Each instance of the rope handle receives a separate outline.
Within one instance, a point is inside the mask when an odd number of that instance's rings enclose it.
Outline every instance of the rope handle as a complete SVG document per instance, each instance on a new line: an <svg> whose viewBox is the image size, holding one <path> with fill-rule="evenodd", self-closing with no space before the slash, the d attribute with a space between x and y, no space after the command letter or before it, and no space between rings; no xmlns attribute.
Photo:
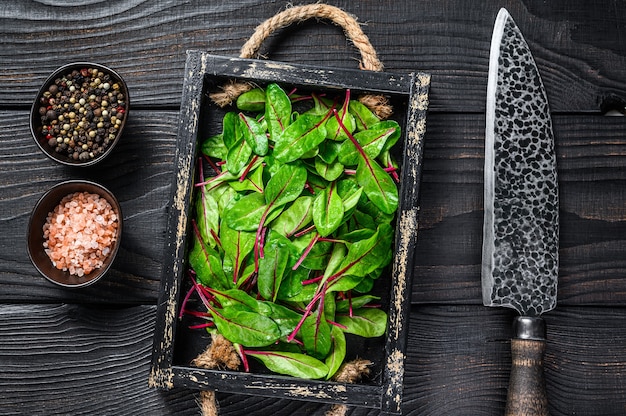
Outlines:
<svg viewBox="0 0 626 416"><path fill-rule="evenodd" d="M361 55L360 70L383 71L383 66L368 38L362 30L355 17L336 7L330 5L317 3L313 4L291 7L279 13L268 19L256 28L254 33L242 47L240 53L241 58L250 59L256 57L264 40L274 32L295 23L304 21L313 18L329 20L333 23L343 28L346 36L357 47ZM211 94L211 99L222 108L235 101L242 94L253 88L250 83L240 82L232 82L221 87L221 91ZM388 118L393 111L386 97L378 95L367 94L359 97L359 100L382 119Z"/></svg>

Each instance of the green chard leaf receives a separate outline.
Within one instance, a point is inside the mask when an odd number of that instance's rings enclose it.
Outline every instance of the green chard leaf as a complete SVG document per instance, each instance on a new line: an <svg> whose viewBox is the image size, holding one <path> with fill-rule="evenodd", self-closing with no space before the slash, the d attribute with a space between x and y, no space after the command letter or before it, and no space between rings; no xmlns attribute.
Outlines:
<svg viewBox="0 0 626 416"><path fill-rule="evenodd" d="M259 313L235 308L225 308L221 309L211 309L212 316L217 328L222 335L230 341L248 347L262 347L270 345L276 342L280 337L280 331L277 324L271 319Z"/></svg>
<svg viewBox="0 0 626 416"><path fill-rule="evenodd" d="M380 120L370 109L360 102L355 100L351 100L349 104L349 109L350 113L354 116L357 128L359 131L368 129L372 126L379 122Z"/></svg>
<svg viewBox="0 0 626 416"><path fill-rule="evenodd" d="M271 351L246 351L246 354L255 358L262 362L269 369L277 373L307 379L319 379L326 376L328 372L328 367L323 362L305 354L289 352Z"/></svg>
<svg viewBox="0 0 626 416"><path fill-rule="evenodd" d="M343 141L349 137L344 130L344 127L349 133L353 133L356 129L356 122L354 116L349 111L350 92L347 90L343 106L337 112L339 120L336 117L330 117L326 123L326 138L335 141ZM339 121L341 119L341 125Z"/></svg>
<svg viewBox="0 0 626 416"><path fill-rule="evenodd" d="M221 258L215 250L205 244L195 235L193 247L188 257L190 266L195 272L198 279L203 285L221 289L227 289L232 286L223 270Z"/></svg>
<svg viewBox="0 0 626 416"><path fill-rule="evenodd" d="M212 289L209 290L219 303L222 308L235 308L242 310L253 312L259 312L259 308L258 301L244 291L237 289L230 289L221 291Z"/></svg>
<svg viewBox="0 0 626 416"><path fill-rule="evenodd" d="M231 228L235 230L248 231L256 231L261 221L268 208L265 204L265 195L254 192L242 197L233 204L228 206L228 209L224 212L223 222ZM269 216L265 221L270 221L281 212L273 209L273 216Z"/></svg>
<svg viewBox="0 0 626 416"><path fill-rule="evenodd" d="M361 308L366 305L372 302L380 300L380 297L371 295L365 295L352 297L350 299L340 300L336 302L336 313L348 313L351 309L353 310Z"/></svg>
<svg viewBox="0 0 626 416"><path fill-rule="evenodd" d="M239 175L249 162L253 151L247 141L243 137L233 144L233 145L228 152L225 166L228 172L235 176Z"/></svg>
<svg viewBox="0 0 626 416"><path fill-rule="evenodd" d="M353 334L368 338L378 337L384 335L387 325L387 314L382 310L374 308L363 308L354 310L352 316L345 314L337 314L336 318L337 323L344 326L343 330L344 332Z"/></svg>
<svg viewBox="0 0 626 416"><path fill-rule="evenodd" d="M241 129L242 135L244 139L251 148L254 153L260 156L264 156L268 150L268 140L264 126L253 118L245 115L243 113L239 113L238 128Z"/></svg>
<svg viewBox="0 0 626 416"><path fill-rule="evenodd" d="M318 194L313 203L313 221L319 233L322 237L326 237L337 229L341 223L344 213L344 209L343 202L337 191L335 181L331 185Z"/></svg>
<svg viewBox="0 0 626 416"><path fill-rule="evenodd" d="M370 129L359 132L353 136L358 142L369 157L373 159L377 158L384 148L387 141L398 131L393 127L381 128L379 129L375 127L384 123L379 123ZM346 140L341 145L338 156L339 162L350 167L358 164L359 160L359 152L351 140Z"/></svg>
<svg viewBox="0 0 626 416"><path fill-rule="evenodd" d="M264 246L264 256L259 260L258 279L258 286L259 294L265 299L272 301L276 301L279 289L283 280L285 273L290 271L290 267L295 263L294 259L297 254L297 250L289 240L285 237L276 232L272 231Z"/></svg>
<svg viewBox="0 0 626 416"><path fill-rule="evenodd" d="M396 212L399 200L398 189L389 174L374 160L367 156L361 157L356 172L356 177L357 181L363 188L364 192L373 204L386 214L392 214Z"/></svg>
<svg viewBox="0 0 626 416"><path fill-rule="evenodd" d="M281 87L276 84L269 84L267 87L266 92L268 104L265 108L265 119L267 123L267 128L271 139L273 140L283 132L287 128L290 123L291 119L292 108L290 99Z"/></svg>
<svg viewBox="0 0 626 416"><path fill-rule="evenodd" d="M331 182L336 180L343 174L344 170L344 165L338 162L328 163L324 162L321 158L317 157L315 159L315 166L316 172L326 180Z"/></svg>
<svg viewBox="0 0 626 416"><path fill-rule="evenodd" d="M339 369L343 363L346 355L346 339L343 331L337 327L333 325L331 329L331 349L330 354L326 357L325 362L328 368L328 373L326 376L327 380L331 379Z"/></svg>
<svg viewBox="0 0 626 416"><path fill-rule="evenodd" d="M255 88L240 95L237 99L236 104L239 109L245 111L252 111L256 112L263 111L265 107L266 97L266 92L261 88Z"/></svg>
<svg viewBox="0 0 626 416"><path fill-rule="evenodd" d="M207 192L204 185L198 195L196 204L197 222L197 226L200 234L203 240L212 247L216 247L216 241L215 236L219 235L219 207L217 202L211 193Z"/></svg>
<svg viewBox="0 0 626 416"><path fill-rule="evenodd" d="M290 237L297 232L309 224L312 220L312 210L313 198L310 196L300 196L272 222L272 229L287 237Z"/></svg>
<svg viewBox="0 0 626 416"><path fill-rule="evenodd" d="M330 351L331 347L331 330L330 326L327 322L323 312L323 308L318 308L315 312L306 318L299 332L299 333L302 338L307 353L318 359L322 359L326 357Z"/></svg>
<svg viewBox="0 0 626 416"><path fill-rule="evenodd" d="M222 223L220 236L224 255L230 259L233 269L233 282L238 282L246 257L252 250L254 246L255 236L255 232L236 230L230 227L224 220Z"/></svg>
<svg viewBox="0 0 626 416"><path fill-rule="evenodd" d="M376 269L382 267L390 262L392 257L391 246L393 231L389 224L381 224L376 232L370 238L353 243L348 245L348 253L339 268L339 271L329 278L329 282L333 278L332 288L337 291L339 286L339 282L343 276L363 277ZM341 290L347 290L342 288Z"/></svg>
<svg viewBox="0 0 626 416"><path fill-rule="evenodd" d="M318 145L324 141L326 134L324 123L327 117L304 114L299 117L280 134L275 137L274 157L282 162L286 163L294 161L300 158L308 152L317 149Z"/></svg>
<svg viewBox="0 0 626 416"><path fill-rule="evenodd" d="M228 149L224 143L222 134L218 134L207 138L202 143L200 150L204 155L215 158L220 159L225 159L228 151Z"/></svg>
<svg viewBox="0 0 626 416"><path fill-rule="evenodd" d="M225 114L222 123L222 136L223 142L227 149L231 149L235 144L241 137L238 136L237 123L238 125L238 117L237 113L233 112L229 112ZM227 156L223 157L226 158Z"/></svg>
<svg viewBox="0 0 626 416"><path fill-rule="evenodd" d="M268 182L265 188L265 200L267 204L275 207L283 205L296 199L302 192L306 183L307 177L307 169L300 164L283 164Z"/></svg>
<svg viewBox="0 0 626 416"><path fill-rule="evenodd" d="M260 312L266 316L270 317L279 327L281 338L287 337L294 329L302 317L302 315L289 308L273 302L265 301L259 301Z"/></svg>

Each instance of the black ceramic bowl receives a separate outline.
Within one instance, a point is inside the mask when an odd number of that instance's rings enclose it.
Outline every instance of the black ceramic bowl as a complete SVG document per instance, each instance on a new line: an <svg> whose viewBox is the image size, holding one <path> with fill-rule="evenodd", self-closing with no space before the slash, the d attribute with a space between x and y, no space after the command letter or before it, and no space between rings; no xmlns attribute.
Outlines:
<svg viewBox="0 0 626 416"><path fill-rule="evenodd" d="M49 76L40 89L31 109L30 124L31 133L36 143L45 155L62 164L73 166L91 166L105 159L113 150L119 141L128 118L129 96L127 85L119 74L113 70L100 64L85 62L77 62L62 66Z"/></svg>
<svg viewBox="0 0 626 416"><path fill-rule="evenodd" d="M120 205L116 198L109 190L98 184L87 181L72 180L58 184L44 194L37 203L31 215L28 228L28 254L33 264L40 274L54 284L65 287L74 288L83 287L93 284L106 274L114 260L121 242L122 230L122 214ZM76 192L86 192L96 194L108 201L117 216L117 224L116 237L110 248L110 252L106 257L101 267L95 269L88 274L81 277L61 269L57 269L45 252L44 243L45 239L43 228L49 213L53 211L63 198Z"/></svg>

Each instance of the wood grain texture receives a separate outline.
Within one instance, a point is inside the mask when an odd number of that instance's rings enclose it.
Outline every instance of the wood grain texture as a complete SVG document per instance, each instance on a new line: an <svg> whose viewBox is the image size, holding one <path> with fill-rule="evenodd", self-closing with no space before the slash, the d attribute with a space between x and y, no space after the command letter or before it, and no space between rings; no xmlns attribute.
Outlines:
<svg viewBox="0 0 626 416"><path fill-rule="evenodd" d="M196 395L189 390L155 391L147 384L164 240L164 227L169 197L186 49L198 49L233 57L260 22L286 7L286 2L263 0L177 2L168 0L73 1L29 0L0 6L0 369L0 414L197 415ZM523 33L538 64L553 112L561 192L561 262L558 308L545 316L548 332L545 359L546 387L551 415L616 416L626 414L626 161L625 118L600 117L601 110L623 107L626 100L626 9L619 0L598 1L488 0L358 1L328 0L358 17L384 65L391 72L425 71L432 73L421 200L420 227L416 256L403 407L404 415L503 415L511 363L510 342L511 312L480 306L480 267L484 118L489 50L493 22L500 7L507 7ZM25 235L30 209L50 185L72 177L96 179L114 190L121 200L127 225L120 259L107 282L79 292L59 290L38 277L27 256ZM28 132L28 110L41 83L57 67L76 60L91 60L117 68L130 85L132 106L128 129L114 157L100 170L73 170L56 165L39 153ZM358 68L358 53L338 28L326 22L307 22L280 31L266 41L260 53L273 60L343 68ZM323 415L328 407L317 404L218 393L222 416ZM350 408L348 416L375 416L377 411Z"/></svg>
<svg viewBox="0 0 626 416"><path fill-rule="evenodd" d="M621 305L626 283L623 279L626 263L626 139L623 133L626 129L626 119L622 117L607 117L588 115L553 115L560 193L560 266L558 296L559 304L582 304ZM432 113L428 116L421 202L420 229L416 251L413 302L450 302L481 303L480 282L480 267L482 244L483 201L484 119L482 115Z"/></svg>
<svg viewBox="0 0 626 416"><path fill-rule="evenodd" d="M0 277L2 287L0 297L5 301L44 301L54 299L70 299L77 301L136 303L153 303L156 298L162 265L162 253L164 245L164 229L166 210L169 198L175 148L177 115L172 112L152 111L131 113L125 134L114 154L100 167L81 169L60 166L43 155L36 146L28 130L28 114L23 111L0 112L0 124L4 127L0 133L3 151L0 161L0 258L2 262ZM120 249L113 270L100 287L71 292L53 286L39 276L29 260L26 248L26 235L30 213L37 201L53 184L69 179L89 179L102 184L115 193L122 206L125 228Z"/></svg>
<svg viewBox="0 0 626 416"><path fill-rule="evenodd" d="M199 415L196 392L189 390L160 391L150 388L147 384L156 306L142 306L116 308L58 304L44 305L22 305L0 304L0 414L181 415ZM413 307L410 323L404 391L403 414L411 416L441 416L470 414L478 416L503 415L511 362L510 344L512 313L497 307L422 305ZM545 359L547 390L551 415L614 416L623 415L626 410L626 393L622 387L626 379L626 330L622 324L626 316L626 311L602 308L563 307L547 314L548 336ZM218 393L220 416L248 415L253 416L290 416L296 414L322 416L329 409L328 405L280 399ZM376 416L379 411L349 407L348 416Z"/></svg>
<svg viewBox="0 0 626 416"><path fill-rule="evenodd" d="M157 299L161 269L167 206L170 196L178 115L172 111L137 110L132 112L120 146L100 170L74 170L56 165L41 154L28 133L26 111L0 111L0 140L4 145L4 154L0 161L0 216L0 257L2 261L0 299L7 301L46 300L152 303ZM626 300L626 177L626 118L589 115L554 115L561 200L561 237L558 305L623 305ZM426 130L418 237L415 260L412 299L414 303L448 303L481 304L480 283L480 267L482 236L482 195L484 116L476 114L450 114L433 112L428 115ZM30 211L40 196L53 184L75 176L96 180L113 190L121 201L126 224L120 257L111 276L100 287L71 292L55 288L37 276L27 256L25 235Z"/></svg>
<svg viewBox="0 0 626 416"><path fill-rule="evenodd" d="M455 0L446 1L432 0L421 1L418 6L411 2L334 0L328 2L356 15L365 26L364 30L388 70L402 72L422 70L433 74L431 110L475 112L484 110L489 47L493 22L500 7L507 7L529 43L547 88L553 111L598 112L607 99L626 102L626 44L622 41L626 11L618 1L588 2L580 1L550 5L538 0L483 0L478 4ZM39 85L56 67L72 61L91 60L116 68L128 82L134 106L166 106L179 105L186 49L199 49L226 56L238 56L239 50L258 24L286 7L286 3L263 0L250 0L235 2L209 2L198 0L187 2L137 0L111 3L103 0L84 3L37 1L18 2L0 10L3 46L0 50L0 101L3 105L24 106L33 99ZM357 68L358 51L347 42L341 29L327 22L317 23L313 21L300 24L280 31L268 39L260 53L274 60L335 67Z"/></svg>

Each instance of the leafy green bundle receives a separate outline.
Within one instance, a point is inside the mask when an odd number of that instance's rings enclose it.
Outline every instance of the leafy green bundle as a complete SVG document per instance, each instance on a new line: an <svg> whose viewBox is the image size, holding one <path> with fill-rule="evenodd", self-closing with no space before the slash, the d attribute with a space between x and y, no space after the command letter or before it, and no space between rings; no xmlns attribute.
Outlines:
<svg viewBox="0 0 626 416"><path fill-rule="evenodd" d="M195 202L194 241L188 256L193 285L180 310L205 319L207 323L200 326L219 333L234 344L248 371L247 357L254 357L274 372L304 378L331 379L346 357L346 333L364 337L380 337L386 332L387 314L376 304L380 299L369 292L392 258L393 229L391 224L398 206L397 166L389 151L400 137L400 127L396 121L383 121L358 101L350 99L350 90L339 101L315 94L304 96L288 94L277 84L270 84L264 89L256 88L240 96L237 102L238 110L225 113L221 133L204 140L200 149L217 174L205 179L201 169ZM188 311L187 301L194 291L200 297L204 311Z"/></svg>

